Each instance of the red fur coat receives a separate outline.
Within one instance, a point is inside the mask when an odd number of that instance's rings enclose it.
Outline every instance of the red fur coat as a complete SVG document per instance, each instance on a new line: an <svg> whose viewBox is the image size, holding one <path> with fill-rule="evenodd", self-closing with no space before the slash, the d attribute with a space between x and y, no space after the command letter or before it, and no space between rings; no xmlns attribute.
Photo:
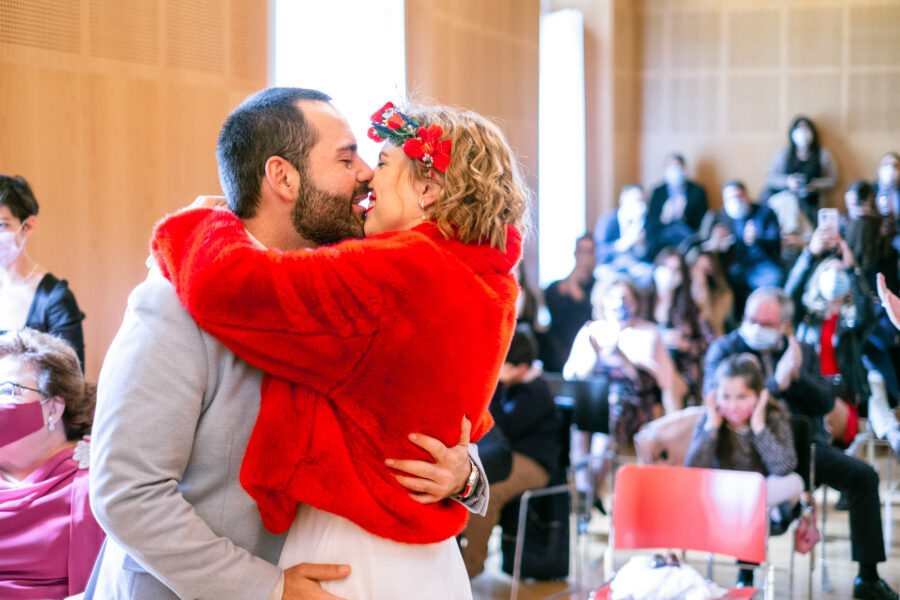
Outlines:
<svg viewBox="0 0 900 600"><path fill-rule="evenodd" d="M436 437L449 446L458 442L463 414L473 422L472 439L477 441L493 424L487 408L514 329L517 286L511 271L521 253L521 234L510 226L506 251L446 239L433 224L314 250L287 252L257 248L235 215L223 210L197 209L168 218L157 227L151 247L160 267L197 323L245 360L265 371L260 412L242 464L241 483L258 504L266 527L279 533L291 526L298 501L344 517L377 535L409 543L434 543L461 532L468 514L463 505L449 500L425 506L411 499L384 464L385 458L431 458L408 440L408 433L419 432Z"/></svg>

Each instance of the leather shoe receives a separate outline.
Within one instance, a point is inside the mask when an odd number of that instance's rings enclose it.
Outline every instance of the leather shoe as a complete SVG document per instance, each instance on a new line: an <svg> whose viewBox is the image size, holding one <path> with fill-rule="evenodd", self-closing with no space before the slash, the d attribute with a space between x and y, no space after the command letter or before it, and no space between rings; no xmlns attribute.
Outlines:
<svg viewBox="0 0 900 600"><path fill-rule="evenodd" d="M882 579L872 582L863 580L857 576L854 582L853 596L854 600L898 600L898 594L888 586L888 584Z"/></svg>

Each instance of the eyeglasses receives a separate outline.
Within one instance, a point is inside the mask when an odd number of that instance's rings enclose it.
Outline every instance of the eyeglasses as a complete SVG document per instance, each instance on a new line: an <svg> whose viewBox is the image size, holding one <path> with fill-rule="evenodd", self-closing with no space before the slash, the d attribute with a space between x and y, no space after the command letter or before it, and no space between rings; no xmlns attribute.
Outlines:
<svg viewBox="0 0 900 600"><path fill-rule="evenodd" d="M41 392L41 390L30 387L14 382L7 381L0 383L0 402L8 402L12 401L11 399L24 397L24 391L32 391L38 393L43 397L47 396Z"/></svg>

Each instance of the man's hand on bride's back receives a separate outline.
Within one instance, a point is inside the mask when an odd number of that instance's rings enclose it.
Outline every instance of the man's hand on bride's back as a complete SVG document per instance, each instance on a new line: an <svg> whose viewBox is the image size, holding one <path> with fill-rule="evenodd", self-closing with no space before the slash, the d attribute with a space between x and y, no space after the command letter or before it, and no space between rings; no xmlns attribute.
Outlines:
<svg viewBox="0 0 900 600"><path fill-rule="evenodd" d="M462 423L460 440L455 446L447 447L438 439L419 433L410 434L409 438L412 443L422 448L432 456L434 462L419 460L400 460L390 459L386 461L387 466L402 473L393 473L399 483L408 489L413 499L424 504L435 503L458 493L463 489L471 471L471 464L469 460L469 437L472 423L465 417Z"/></svg>
<svg viewBox="0 0 900 600"><path fill-rule="evenodd" d="M302 563L284 570L284 587L282 600L356 600L337 597L323 590L319 582L342 579L350 575L350 567L346 565L320 564Z"/></svg>

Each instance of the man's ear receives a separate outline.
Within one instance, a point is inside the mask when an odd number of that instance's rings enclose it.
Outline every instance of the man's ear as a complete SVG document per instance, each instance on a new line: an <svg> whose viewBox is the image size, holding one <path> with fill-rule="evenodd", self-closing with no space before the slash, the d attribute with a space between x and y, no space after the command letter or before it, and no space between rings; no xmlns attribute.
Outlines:
<svg viewBox="0 0 900 600"><path fill-rule="evenodd" d="M297 170L290 162L279 156L270 156L266 162L265 167L265 177L264 184L268 186L278 197L288 202L294 203L296 195L294 190L299 188L299 174Z"/></svg>

